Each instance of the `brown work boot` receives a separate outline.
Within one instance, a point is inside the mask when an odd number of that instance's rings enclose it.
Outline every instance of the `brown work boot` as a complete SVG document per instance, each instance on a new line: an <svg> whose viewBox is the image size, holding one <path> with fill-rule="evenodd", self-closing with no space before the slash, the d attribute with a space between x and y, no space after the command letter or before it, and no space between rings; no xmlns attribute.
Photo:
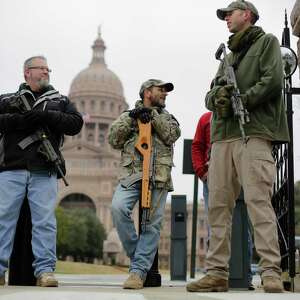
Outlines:
<svg viewBox="0 0 300 300"><path fill-rule="evenodd" d="M264 292L269 293L283 293L283 285L280 278L279 278L272 276L266 276L262 278L263 284Z"/></svg>
<svg viewBox="0 0 300 300"><path fill-rule="evenodd" d="M0 286L4 286L5 284L5 276L4 275L0 277Z"/></svg>
<svg viewBox="0 0 300 300"><path fill-rule="evenodd" d="M143 287L143 281L139 274L134 272L132 272L124 283L123 286L124 289L142 289Z"/></svg>
<svg viewBox="0 0 300 300"><path fill-rule="evenodd" d="M37 278L37 282L36 285L42 287L56 287L58 286L58 282L56 278L55 278L53 273L51 272L47 273L43 273Z"/></svg>
<svg viewBox="0 0 300 300"><path fill-rule="evenodd" d="M224 292L228 291L228 280L222 279L222 278L210 275L205 275L204 277L196 281L189 283L186 287L187 291L192 292Z"/></svg>

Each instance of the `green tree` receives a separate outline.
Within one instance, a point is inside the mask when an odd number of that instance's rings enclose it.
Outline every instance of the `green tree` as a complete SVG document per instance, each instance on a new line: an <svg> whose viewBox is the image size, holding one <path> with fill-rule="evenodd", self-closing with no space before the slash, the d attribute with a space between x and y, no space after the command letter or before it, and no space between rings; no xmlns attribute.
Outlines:
<svg viewBox="0 0 300 300"><path fill-rule="evenodd" d="M77 261L82 261L84 260L85 252L87 248L87 235L88 229L86 225L85 220L82 216L82 218L78 217L77 212L74 210L69 210L68 213L70 217L69 232L68 237L68 241L67 241L69 249L69 255L73 256L74 260Z"/></svg>
<svg viewBox="0 0 300 300"><path fill-rule="evenodd" d="M57 229L57 253L59 258L65 260L66 256L67 256L69 251L68 246L68 239L70 222L70 218L63 208L59 207L56 208Z"/></svg>
<svg viewBox="0 0 300 300"><path fill-rule="evenodd" d="M84 257L90 262L92 262L94 258L102 258L103 248L103 243L106 238L105 230L103 226L99 221L99 220L93 211L87 208L85 209L79 209L73 210L74 215L76 219L83 220L87 229L86 236L86 243L85 248L83 252Z"/></svg>
<svg viewBox="0 0 300 300"><path fill-rule="evenodd" d="M58 207L56 213L58 226L57 241L57 253L59 258L64 259L68 255L73 256L75 261L84 261L93 262L93 258L102 258L103 246L103 242L106 238L106 234L104 228L93 211L89 209L65 209Z"/></svg>
<svg viewBox="0 0 300 300"><path fill-rule="evenodd" d="M86 225L83 219L77 219L76 213L72 210L67 210L60 207L56 208L57 228L57 254L60 259L65 259L69 255L73 256L75 261L79 260L79 257L82 257L86 247L86 240L87 230Z"/></svg>

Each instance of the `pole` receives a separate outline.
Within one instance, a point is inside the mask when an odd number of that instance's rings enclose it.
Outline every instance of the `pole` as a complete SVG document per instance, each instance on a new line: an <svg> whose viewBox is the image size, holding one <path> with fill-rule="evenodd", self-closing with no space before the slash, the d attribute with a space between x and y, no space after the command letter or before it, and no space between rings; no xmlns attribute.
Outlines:
<svg viewBox="0 0 300 300"><path fill-rule="evenodd" d="M192 230L192 235L191 254L191 259L190 272L190 276L191 278L195 278L195 266L196 250L197 230L197 222L198 202L198 177L195 173L194 178L194 185L193 204L193 211Z"/></svg>
<svg viewBox="0 0 300 300"><path fill-rule="evenodd" d="M148 271L145 282L144 283L144 287L160 287L161 285L161 274L159 273L158 264L158 251L157 249L156 254L153 263L150 270ZM143 222L142 218L141 199L140 197L139 204L139 235L141 235L142 223Z"/></svg>

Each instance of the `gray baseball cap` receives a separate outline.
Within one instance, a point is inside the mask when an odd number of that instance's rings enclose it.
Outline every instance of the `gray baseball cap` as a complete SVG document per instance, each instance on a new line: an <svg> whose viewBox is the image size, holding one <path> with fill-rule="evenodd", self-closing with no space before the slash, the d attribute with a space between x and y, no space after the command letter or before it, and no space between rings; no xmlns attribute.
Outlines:
<svg viewBox="0 0 300 300"><path fill-rule="evenodd" d="M250 10L256 17L255 23L259 18L259 14L258 11L254 5L251 2L247 1L239 0L241 1L235 1L231 3L225 8L218 9L217 12L216 12L219 19L224 20L226 16L227 12L231 12L237 9L244 10Z"/></svg>
<svg viewBox="0 0 300 300"><path fill-rule="evenodd" d="M150 88L153 86L161 87L165 87L166 91L169 92L173 90L174 89L174 85L173 84L169 82L165 82L161 80L157 79L150 79L142 83L139 93L139 94L142 100L143 98L143 94L145 90L146 89Z"/></svg>

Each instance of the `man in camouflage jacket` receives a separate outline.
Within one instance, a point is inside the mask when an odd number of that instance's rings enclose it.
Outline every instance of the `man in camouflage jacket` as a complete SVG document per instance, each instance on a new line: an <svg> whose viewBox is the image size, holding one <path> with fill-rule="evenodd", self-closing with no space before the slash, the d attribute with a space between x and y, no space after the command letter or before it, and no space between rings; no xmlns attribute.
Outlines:
<svg viewBox="0 0 300 300"><path fill-rule="evenodd" d="M142 100L137 101L134 110L123 112L118 119L114 121L110 129L109 138L109 142L113 148L121 150L121 169L119 179L119 183L116 189L112 202L112 212L113 220L124 248L130 260L129 277L122 287L130 289L138 289L142 288L147 274L151 267L157 250L159 239L161 223L163 218L165 204L168 191L173 191L173 186L171 176L171 171L173 164L173 144L179 138L180 134L179 124L175 118L165 110L165 100L168 92L172 91L174 87L172 83L166 83L160 80L154 79L150 79L142 84L140 91L140 96ZM151 122L152 128L152 144L153 166L151 179L152 194L150 215L150 219L144 231L138 236L136 232L132 218L132 210L139 199L141 195L142 163L143 164L141 155L135 147L139 134L137 119L144 123Z"/></svg>

